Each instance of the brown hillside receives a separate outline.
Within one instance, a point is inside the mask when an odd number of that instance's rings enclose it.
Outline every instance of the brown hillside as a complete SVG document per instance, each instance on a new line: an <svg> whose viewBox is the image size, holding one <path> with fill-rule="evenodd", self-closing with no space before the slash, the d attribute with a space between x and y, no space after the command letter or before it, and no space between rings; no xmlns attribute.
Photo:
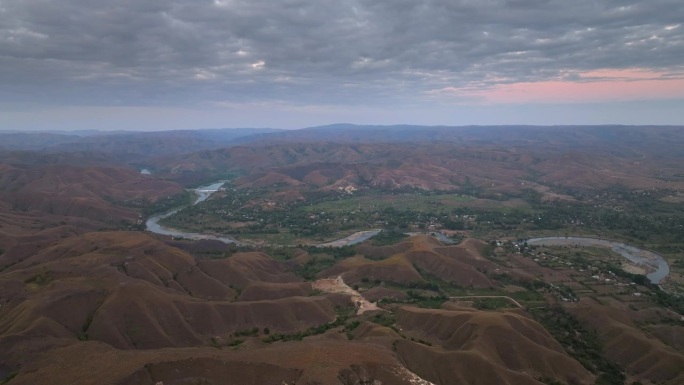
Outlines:
<svg viewBox="0 0 684 385"><path fill-rule="evenodd" d="M335 265L319 273L318 276L322 278L342 275L346 283L353 284L359 283L364 278L389 282L405 283L414 282L423 282L424 280L407 259L400 255L396 255L379 261L369 260L361 256L357 256L345 259L339 262Z"/></svg>
<svg viewBox="0 0 684 385"><path fill-rule="evenodd" d="M174 172L168 177L178 179L189 173L205 172L239 171L247 175L236 183L245 186L265 186L282 183L294 188L318 188L326 190L348 185L388 188L410 187L433 190L457 190L473 187L497 196L516 195L530 188L541 192L544 199L563 199L562 191L556 191L558 186L581 188L604 188L618 183L631 188L653 188L682 189L684 185L676 176L679 171L672 159L640 154L636 157L634 151L614 152L614 141L597 142L598 147L586 146L580 150L562 145L558 142L541 144L523 141L512 147L481 145L469 147L448 141L436 142L419 141L415 143L336 144L320 142L268 144L260 143L188 155L172 159L158 159L155 168Z"/></svg>
<svg viewBox="0 0 684 385"><path fill-rule="evenodd" d="M374 383L405 385L414 385L415 381L409 372L404 368L390 348L377 345L328 339L318 339L286 344L278 344L255 350L202 348L147 350L118 350L97 342L68 343L61 340L40 341L49 348L26 365L25 370L12 380L16 384L43 384L47 385L104 383L119 385L154 385L161 382L166 385L235 383L240 384L300 384L315 383L327 385L353 385L361 383ZM31 350L28 340L21 344L13 344L13 351ZM40 346L37 340L32 346Z"/></svg>
<svg viewBox="0 0 684 385"><path fill-rule="evenodd" d="M42 167L17 167L5 166L0 176L0 190L9 198L15 198L12 202L25 210L41 209L46 212L51 206L54 213L60 210L76 210L72 207L59 208L54 199L60 199L64 202L70 202L79 203L78 199L85 200L87 204L91 200L100 202L103 207L113 205L109 202L136 204L147 202L154 202L160 198L179 193L183 190L177 184L139 173L131 169L115 168L81 167L65 165L55 165Z"/></svg>
<svg viewBox="0 0 684 385"><path fill-rule="evenodd" d="M311 294L312 290L311 283L307 282L279 283L255 282L245 287L240 294L239 299L241 301L273 300L278 299L297 296L307 296Z"/></svg>
<svg viewBox="0 0 684 385"><path fill-rule="evenodd" d="M515 313L485 312L469 310L440 310L403 307L398 314L398 321L405 333L414 334L433 343L433 348L405 341L398 341L397 351L410 369L425 378L440 384L480 383L517 384L538 384L537 378L553 378L569 384L591 383L592 375L576 361L565 353L563 349L541 325L527 317Z"/></svg>
<svg viewBox="0 0 684 385"><path fill-rule="evenodd" d="M571 312L590 328L597 331L604 344L604 353L608 357L624 367L626 371L638 377L647 379L654 383L677 384L684 383L684 357L673 347L667 345L658 339L645 334L634 324L632 320L641 320L646 321L650 318L658 315L650 313L648 309L637 312L630 309L620 309L598 305L591 306L578 306L568 308Z"/></svg>
<svg viewBox="0 0 684 385"><path fill-rule="evenodd" d="M352 284L360 282L362 278L400 283L425 282L416 268L441 279L465 287L487 288L495 285L482 273L488 269L494 271L498 266L482 257L482 253L488 245L484 242L473 240L468 240L459 245L451 246L445 246L433 237L426 235L417 235L404 242L395 245L378 247L367 245L359 246L358 251L373 258L372 260L360 255L342 260L333 266L319 273L319 277L327 277L343 275L346 282Z"/></svg>
<svg viewBox="0 0 684 385"><path fill-rule="evenodd" d="M213 336L227 336L237 330L268 327L278 332L291 332L332 321L335 317L335 306L340 305L340 299L332 297L290 297L267 301L230 302L237 295L232 288L250 280L296 282L296 278L282 268L279 263L260 253L243 253L207 266L234 267L234 282L220 270L212 271L215 276L209 276L191 255L165 244L144 233L126 232L85 234L59 242L14 265L0 275L0 336L50 335L55 337L75 339L87 335L91 339L103 341L119 348L153 348L205 344Z"/></svg>
<svg viewBox="0 0 684 385"><path fill-rule="evenodd" d="M243 288L254 282L284 283L295 282L301 282L301 278L299 278L290 272L284 263L273 259L269 256L263 253L257 252L250 252L248 253L236 253L227 259L217 260L198 260L198 266L204 271L209 272L212 276L222 282L228 282L238 288Z"/></svg>
<svg viewBox="0 0 684 385"><path fill-rule="evenodd" d="M140 216L140 207L183 191L182 187L175 183L143 175L129 169L92 167L81 167L65 165L35 166L12 166L0 163L0 246L5 252L0 258L0 268L16 263L57 240L89 231L104 229L113 229L137 223Z"/></svg>
<svg viewBox="0 0 684 385"><path fill-rule="evenodd" d="M485 269L495 269L496 265L482 258L478 251L472 247L472 243L445 247L432 237L425 235L413 237L414 247L409 251L404 253L405 257L420 269L445 281L454 283L460 286L470 286L478 288L487 287L492 287L493 283L481 272Z"/></svg>
<svg viewBox="0 0 684 385"><path fill-rule="evenodd" d="M684 326L676 325L659 325L648 328L648 331L653 335L659 339L664 343L676 349L681 353L684 353Z"/></svg>

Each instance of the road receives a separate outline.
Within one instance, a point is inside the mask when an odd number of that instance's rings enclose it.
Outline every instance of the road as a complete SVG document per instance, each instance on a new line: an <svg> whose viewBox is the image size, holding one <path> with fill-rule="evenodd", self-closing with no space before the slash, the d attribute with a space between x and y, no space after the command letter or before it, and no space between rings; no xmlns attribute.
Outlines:
<svg viewBox="0 0 684 385"><path fill-rule="evenodd" d="M453 296L448 298L451 299L466 299L487 298L504 298L510 301L515 304L518 308L524 309L524 308L519 302L512 298L507 296L480 296L474 295L476 296Z"/></svg>

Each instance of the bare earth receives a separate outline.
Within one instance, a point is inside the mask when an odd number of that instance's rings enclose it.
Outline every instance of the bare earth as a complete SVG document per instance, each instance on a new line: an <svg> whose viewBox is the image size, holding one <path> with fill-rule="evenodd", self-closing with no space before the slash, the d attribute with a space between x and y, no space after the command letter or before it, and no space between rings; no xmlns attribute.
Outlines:
<svg viewBox="0 0 684 385"><path fill-rule="evenodd" d="M628 272L634 274L638 274L645 275L649 272L645 268L634 264L624 262L623 264L622 262L622 269Z"/></svg>
<svg viewBox="0 0 684 385"><path fill-rule="evenodd" d="M353 234L347 237L333 241L316 245L318 247L341 247L358 243L359 239L375 235L381 231L379 230L368 230L366 231L360 231Z"/></svg>
<svg viewBox="0 0 684 385"><path fill-rule="evenodd" d="M344 282L341 276L334 278L319 279L312 284L314 290L319 290L325 293L338 293L351 295L353 301L358 305L357 314L362 314L367 311L381 310L376 304L365 299L360 293L349 286Z"/></svg>

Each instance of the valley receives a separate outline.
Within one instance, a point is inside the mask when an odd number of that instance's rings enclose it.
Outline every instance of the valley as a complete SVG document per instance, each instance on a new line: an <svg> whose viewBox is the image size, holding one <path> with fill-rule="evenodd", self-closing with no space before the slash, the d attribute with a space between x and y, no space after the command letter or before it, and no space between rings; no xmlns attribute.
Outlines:
<svg viewBox="0 0 684 385"><path fill-rule="evenodd" d="M12 134L0 150L0 381L7 384L320 384L679 384L684 382L684 179L684 129L649 127L367 127L349 126L300 130L145 134L31 137ZM83 153L103 148L88 165Z"/></svg>

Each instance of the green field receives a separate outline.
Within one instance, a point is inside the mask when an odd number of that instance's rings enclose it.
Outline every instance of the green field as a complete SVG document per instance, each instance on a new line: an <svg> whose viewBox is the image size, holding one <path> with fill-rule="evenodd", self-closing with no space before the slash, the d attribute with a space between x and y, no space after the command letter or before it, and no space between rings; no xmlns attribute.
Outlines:
<svg viewBox="0 0 684 385"><path fill-rule="evenodd" d="M452 194L430 195L414 194L406 194L402 195L368 195L322 202L305 207L308 212L340 212L351 211L359 209L367 211L372 210L380 210L388 208L401 209L407 209L419 211L432 211L439 210L443 208L452 208L469 202L476 201L474 197Z"/></svg>

